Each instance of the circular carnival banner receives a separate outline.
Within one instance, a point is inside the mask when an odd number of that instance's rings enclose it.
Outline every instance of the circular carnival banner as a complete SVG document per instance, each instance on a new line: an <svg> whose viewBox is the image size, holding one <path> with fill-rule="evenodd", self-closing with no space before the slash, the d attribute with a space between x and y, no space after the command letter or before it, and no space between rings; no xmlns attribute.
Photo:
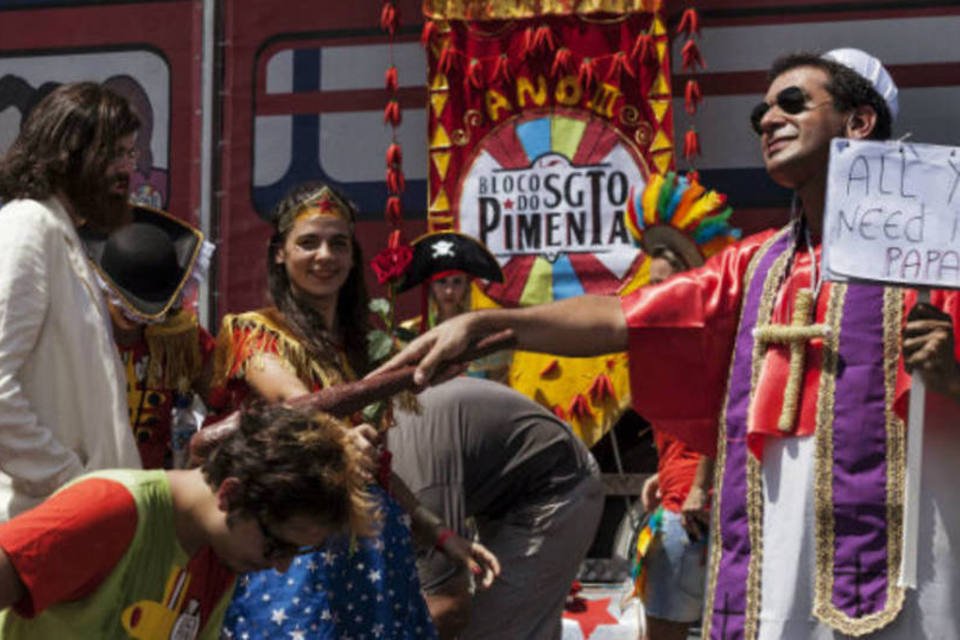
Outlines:
<svg viewBox="0 0 960 640"><path fill-rule="evenodd" d="M489 283L484 291L500 305L530 305L589 293L614 294L639 266L640 251L631 240L623 215L632 189L642 191L649 171L637 147L608 121L588 111L556 108L530 111L506 120L477 142L460 180L456 199L461 231L483 242L504 268L505 283Z"/></svg>

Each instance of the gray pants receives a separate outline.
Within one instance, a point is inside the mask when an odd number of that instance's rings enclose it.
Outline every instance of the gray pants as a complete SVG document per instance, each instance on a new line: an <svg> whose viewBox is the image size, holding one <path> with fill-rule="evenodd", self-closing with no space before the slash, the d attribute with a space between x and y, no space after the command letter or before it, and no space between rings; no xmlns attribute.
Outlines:
<svg viewBox="0 0 960 640"><path fill-rule="evenodd" d="M565 600L582 561L593 540L603 507L604 488L597 475L590 475L563 494L513 511L504 517L496 520L477 520L479 538L499 559L503 571L491 588L474 596L470 623L461 636L463 640L495 639L528 640L558 640L561 636L561 619Z"/></svg>

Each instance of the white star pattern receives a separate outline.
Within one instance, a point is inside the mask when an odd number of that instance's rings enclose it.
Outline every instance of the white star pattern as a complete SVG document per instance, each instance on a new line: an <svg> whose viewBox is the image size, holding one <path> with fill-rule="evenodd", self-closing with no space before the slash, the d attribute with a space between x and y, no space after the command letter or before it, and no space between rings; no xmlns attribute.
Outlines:
<svg viewBox="0 0 960 640"><path fill-rule="evenodd" d="M340 640L436 640L419 589L409 535L410 521L390 498L378 499L382 516L379 534L363 538L338 538L325 548L304 556L293 563L286 575L269 570L241 577L237 585L247 585L239 590L226 620L225 639L231 637L237 640L304 640L322 637Z"/></svg>

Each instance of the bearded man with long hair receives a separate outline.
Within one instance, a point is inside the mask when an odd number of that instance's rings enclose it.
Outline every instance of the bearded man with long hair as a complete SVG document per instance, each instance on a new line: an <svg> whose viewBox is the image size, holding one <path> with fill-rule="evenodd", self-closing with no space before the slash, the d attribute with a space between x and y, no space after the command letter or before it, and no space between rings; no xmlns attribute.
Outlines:
<svg viewBox="0 0 960 640"><path fill-rule="evenodd" d="M5 203L0 212L0 461L0 521L33 506L69 480L88 470L141 466L127 417L123 369L109 333L109 315L76 230L83 226L107 233L130 219L127 197L139 120L126 101L96 83L65 84L51 91L27 116L17 138L0 162L0 197Z"/></svg>

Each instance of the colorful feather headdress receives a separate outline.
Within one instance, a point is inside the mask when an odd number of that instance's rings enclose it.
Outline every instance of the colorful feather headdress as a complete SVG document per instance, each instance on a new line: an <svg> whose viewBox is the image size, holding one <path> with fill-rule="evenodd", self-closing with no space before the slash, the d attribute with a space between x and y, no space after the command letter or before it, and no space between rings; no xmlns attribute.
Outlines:
<svg viewBox="0 0 960 640"><path fill-rule="evenodd" d="M741 231L728 225L733 211L727 204L725 195L705 188L699 181L699 177L695 171L682 176L670 171L667 175L653 174L642 191L636 194L632 189L624 216L626 225L636 243L648 254L658 245L663 245L679 254L690 267L700 266L709 257L740 238Z"/></svg>

